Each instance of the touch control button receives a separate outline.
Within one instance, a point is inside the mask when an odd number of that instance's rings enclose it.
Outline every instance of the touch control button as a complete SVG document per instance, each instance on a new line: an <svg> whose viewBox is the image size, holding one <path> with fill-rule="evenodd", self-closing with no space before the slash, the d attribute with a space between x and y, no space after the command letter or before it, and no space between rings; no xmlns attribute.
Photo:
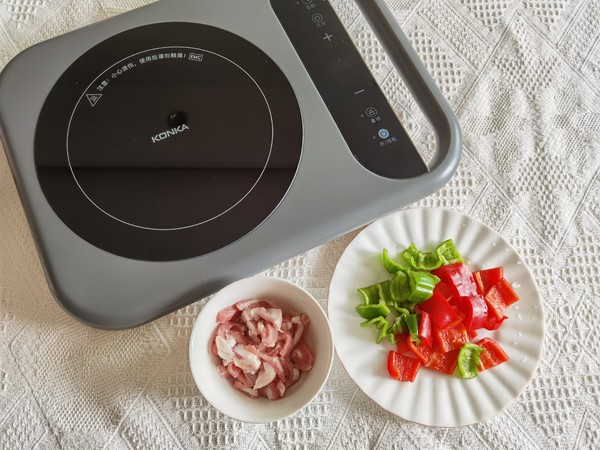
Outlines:
<svg viewBox="0 0 600 450"><path fill-rule="evenodd" d="M380 129L378 133L378 136L382 139L387 139L390 135L389 131L386 129Z"/></svg>

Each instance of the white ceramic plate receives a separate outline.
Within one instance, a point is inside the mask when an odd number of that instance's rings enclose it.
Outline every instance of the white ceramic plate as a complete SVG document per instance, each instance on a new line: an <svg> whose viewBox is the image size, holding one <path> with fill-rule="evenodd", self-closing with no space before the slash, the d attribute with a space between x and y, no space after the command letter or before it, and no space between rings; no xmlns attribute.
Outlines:
<svg viewBox="0 0 600 450"><path fill-rule="evenodd" d="M421 208L399 211L374 222L357 235L341 256L332 279L328 301L328 314L333 333L336 338L336 351L347 371L361 389L383 408L405 419L427 425L448 427L472 424L490 417L503 409L522 392L534 374L541 358L544 336L544 316L540 296L533 277L523 261L512 247L497 233L483 224L460 213L444 209ZM391 378L387 372L387 354L394 346L386 341L378 346L375 341L377 330L373 327L359 327L362 319L354 309L362 300L356 289L390 278L382 265L380 256L383 248L387 248L394 259L413 241L420 250L431 251L440 243L451 238L472 270L503 266L505 276L520 297L519 301L507 309L508 318L498 330L491 332L480 330L478 339L488 335L500 344L509 357L509 361L480 373L475 379L465 380L456 375L448 376L422 367L413 383L400 382Z"/></svg>

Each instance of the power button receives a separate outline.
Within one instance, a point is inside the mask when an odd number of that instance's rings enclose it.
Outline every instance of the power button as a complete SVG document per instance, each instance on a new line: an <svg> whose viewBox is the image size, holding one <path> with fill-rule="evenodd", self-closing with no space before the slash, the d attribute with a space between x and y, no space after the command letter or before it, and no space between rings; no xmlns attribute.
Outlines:
<svg viewBox="0 0 600 450"><path fill-rule="evenodd" d="M378 132L378 136L382 139L387 139L390 135L389 131L386 129L380 129Z"/></svg>

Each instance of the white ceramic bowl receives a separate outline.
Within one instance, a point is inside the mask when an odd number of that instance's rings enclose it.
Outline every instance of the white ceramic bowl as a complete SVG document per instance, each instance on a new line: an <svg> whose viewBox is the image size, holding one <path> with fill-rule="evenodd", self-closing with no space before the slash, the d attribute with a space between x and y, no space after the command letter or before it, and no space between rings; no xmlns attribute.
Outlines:
<svg viewBox="0 0 600 450"><path fill-rule="evenodd" d="M240 280L229 285L213 296L204 307L197 318L192 331L189 350L190 364L194 380L206 400L222 413L237 420L254 423L266 423L282 419L294 414L310 403L323 387L330 373L334 356L334 344L330 326L325 313L317 301L304 289L286 280L268 277L257 276ZM230 381L219 376L216 371L217 358L212 355L210 341L217 324L216 317L220 310L240 300L257 297L268 297L278 299L272 302L274 306L296 313L305 312L311 320L304 337L315 358L315 364L309 372L303 373L300 380L288 390L283 398L276 400L249 397L232 387Z"/></svg>

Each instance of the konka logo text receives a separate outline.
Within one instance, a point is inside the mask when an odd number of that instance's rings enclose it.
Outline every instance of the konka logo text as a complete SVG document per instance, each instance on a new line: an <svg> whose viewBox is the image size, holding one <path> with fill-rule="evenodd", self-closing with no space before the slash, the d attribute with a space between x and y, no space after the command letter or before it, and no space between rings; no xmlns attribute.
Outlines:
<svg viewBox="0 0 600 450"><path fill-rule="evenodd" d="M187 130L189 130L189 127L185 124L178 126L166 131L160 133L156 135L151 137L152 143L157 143L166 139L170 137L174 136Z"/></svg>

